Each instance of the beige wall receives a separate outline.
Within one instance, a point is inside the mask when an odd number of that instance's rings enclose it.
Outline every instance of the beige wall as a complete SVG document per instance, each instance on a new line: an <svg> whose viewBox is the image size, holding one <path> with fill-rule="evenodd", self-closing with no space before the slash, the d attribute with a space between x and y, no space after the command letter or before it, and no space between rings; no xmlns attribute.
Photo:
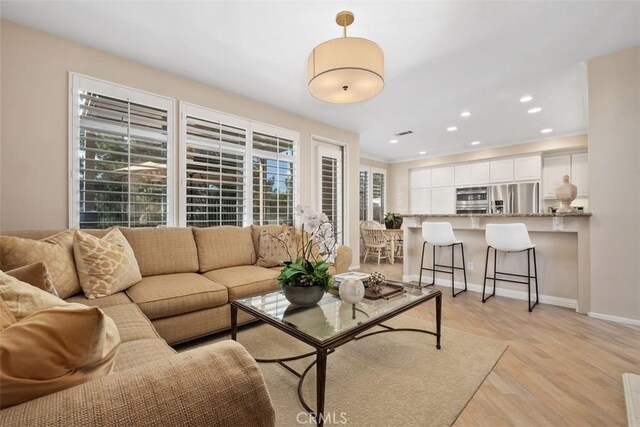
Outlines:
<svg viewBox="0 0 640 427"><path fill-rule="evenodd" d="M1 110L2 114L0 180L0 230L62 228L68 226L68 71L75 72L262 122L300 132L301 203L311 205L314 185L311 173L311 135L347 143L349 151L348 201L349 211L349 241L358 242L357 206L358 199L359 136L298 115L166 72L6 21L1 21Z"/></svg>
<svg viewBox="0 0 640 427"><path fill-rule="evenodd" d="M549 153L563 151L587 149L587 135L582 135L560 138L556 138L514 145L436 157L431 157L413 161L394 163L390 164L388 170L389 194L388 201L390 210L403 213L409 212L409 169L435 166L447 164L478 161L507 156L523 155L533 153Z"/></svg>
<svg viewBox="0 0 640 427"><path fill-rule="evenodd" d="M360 163L361 167L371 167L381 169L385 171L387 171L389 167L389 163L368 158L364 157L360 157Z"/></svg>
<svg viewBox="0 0 640 427"><path fill-rule="evenodd" d="M589 151L590 206L593 213L591 221L591 309L593 313L640 320L640 45L632 48L588 61Z"/></svg>

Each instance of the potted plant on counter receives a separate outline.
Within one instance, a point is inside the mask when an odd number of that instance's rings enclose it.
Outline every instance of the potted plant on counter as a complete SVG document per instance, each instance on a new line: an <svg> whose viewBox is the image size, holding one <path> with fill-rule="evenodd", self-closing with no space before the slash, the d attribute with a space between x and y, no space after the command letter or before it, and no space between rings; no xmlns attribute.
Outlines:
<svg viewBox="0 0 640 427"><path fill-rule="evenodd" d="M401 227L403 220L399 213L395 213L389 212L385 215L384 220L386 228L391 229L397 229L401 228Z"/></svg>
<svg viewBox="0 0 640 427"><path fill-rule="evenodd" d="M296 209L298 215L301 219L301 231L298 255L295 261L287 263L277 279L282 286L286 298L293 304L300 306L314 306L330 288L333 283L333 277L328 273L329 265L335 261L337 245L332 224L324 213L318 213L298 205Z"/></svg>

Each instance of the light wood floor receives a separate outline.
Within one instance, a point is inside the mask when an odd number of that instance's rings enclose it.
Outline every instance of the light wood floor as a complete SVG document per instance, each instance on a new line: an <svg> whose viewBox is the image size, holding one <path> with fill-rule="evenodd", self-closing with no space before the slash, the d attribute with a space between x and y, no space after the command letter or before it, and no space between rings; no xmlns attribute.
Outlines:
<svg viewBox="0 0 640 427"><path fill-rule="evenodd" d="M590 318L568 309L540 304L530 314L526 308L526 301L495 297L483 304L479 293L467 292L452 299L449 288L439 287L443 292L443 325L501 341L510 346L457 420L454 426L625 426L627 422L621 374L625 372L640 373L640 328L627 326ZM390 264L382 262L380 266L374 263L361 264L361 271L380 271L390 279L401 280L402 263ZM408 313L421 319L434 320L434 308L428 304L412 310Z"/></svg>

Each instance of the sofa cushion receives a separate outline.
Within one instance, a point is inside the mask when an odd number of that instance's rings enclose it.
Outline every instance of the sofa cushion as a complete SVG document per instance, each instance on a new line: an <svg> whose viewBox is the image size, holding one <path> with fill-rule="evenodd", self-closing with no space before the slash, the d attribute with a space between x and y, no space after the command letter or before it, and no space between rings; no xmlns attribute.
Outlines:
<svg viewBox="0 0 640 427"><path fill-rule="evenodd" d="M157 228L120 228L133 250L139 266L142 277L166 274L198 272L198 255L191 227L159 227Z"/></svg>
<svg viewBox="0 0 640 427"><path fill-rule="evenodd" d="M96 307L76 306L69 305L64 307L54 307L36 312L0 332L0 379L2 383L0 390L0 408L5 408L71 387L108 374L112 370L120 341L115 323Z"/></svg>
<svg viewBox="0 0 640 427"><path fill-rule="evenodd" d="M252 240L250 227L222 226L217 227L199 228L194 228L194 234L198 250L198 257L200 265L200 272L206 272L212 270L235 266L248 265L253 265L256 261L256 255Z"/></svg>
<svg viewBox="0 0 640 427"><path fill-rule="evenodd" d="M142 279L137 261L130 245L122 233L118 228L114 228L109 232L102 239L77 230L74 239L74 256L81 286L84 293L89 299L101 298L125 290Z"/></svg>
<svg viewBox="0 0 640 427"><path fill-rule="evenodd" d="M37 262L45 262L52 277L53 283L60 297L66 298L81 291L73 255L73 237L76 230L70 229L41 240L35 240L5 236L0 236L0 270L11 270Z"/></svg>
<svg viewBox="0 0 640 427"><path fill-rule="evenodd" d="M210 271L204 274L205 277L228 288L229 296L230 300L242 298L281 289L276 279L280 272L271 269L255 266L237 266Z"/></svg>
<svg viewBox="0 0 640 427"><path fill-rule="evenodd" d="M53 280L45 263L40 261L35 263L24 266L13 270L5 271L7 275L14 277L20 281L27 283L52 294L58 297L58 293L53 284Z"/></svg>
<svg viewBox="0 0 640 427"><path fill-rule="evenodd" d="M66 299L65 301L69 303L77 303L95 307L104 308L117 305L128 304L134 304L125 292L118 292L118 293L101 298L95 299L89 299L83 294L79 294L72 297Z"/></svg>
<svg viewBox="0 0 640 427"><path fill-rule="evenodd" d="M150 321L142 312L136 304L124 304L102 308L102 311L113 320L118 330L120 337L121 343L144 339L159 339L160 337L153 327Z"/></svg>
<svg viewBox="0 0 640 427"><path fill-rule="evenodd" d="M165 341L159 338L152 339L143 339L122 343L119 348L114 367L114 372L118 372L129 369L145 365L151 362L169 357L176 353ZM161 377L159 380L162 381Z"/></svg>
<svg viewBox="0 0 640 427"><path fill-rule="evenodd" d="M196 273L181 273L179 274L172 274L144 277L142 281L133 286L126 291L127 295L135 302L149 319L156 319L224 305L228 302L227 288L208 279Z"/></svg>

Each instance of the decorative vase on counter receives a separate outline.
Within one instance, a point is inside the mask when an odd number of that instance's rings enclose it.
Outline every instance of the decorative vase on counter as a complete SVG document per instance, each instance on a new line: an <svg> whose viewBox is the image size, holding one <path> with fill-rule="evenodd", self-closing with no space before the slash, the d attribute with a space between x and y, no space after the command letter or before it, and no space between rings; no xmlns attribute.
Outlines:
<svg viewBox="0 0 640 427"><path fill-rule="evenodd" d="M342 281L339 285L339 292L340 298L344 301L348 303L355 304L359 302L364 298L365 292L365 288L363 282L359 280L355 279L349 279Z"/></svg>
<svg viewBox="0 0 640 427"><path fill-rule="evenodd" d="M573 208L571 208L571 202L576 199L577 195L577 187L569 182L569 175L564 175L563 178L562 183L556 188L555 193L557 199L561 202L561 207L555 212L560 213L569 213L573 212Z"/></svg>

